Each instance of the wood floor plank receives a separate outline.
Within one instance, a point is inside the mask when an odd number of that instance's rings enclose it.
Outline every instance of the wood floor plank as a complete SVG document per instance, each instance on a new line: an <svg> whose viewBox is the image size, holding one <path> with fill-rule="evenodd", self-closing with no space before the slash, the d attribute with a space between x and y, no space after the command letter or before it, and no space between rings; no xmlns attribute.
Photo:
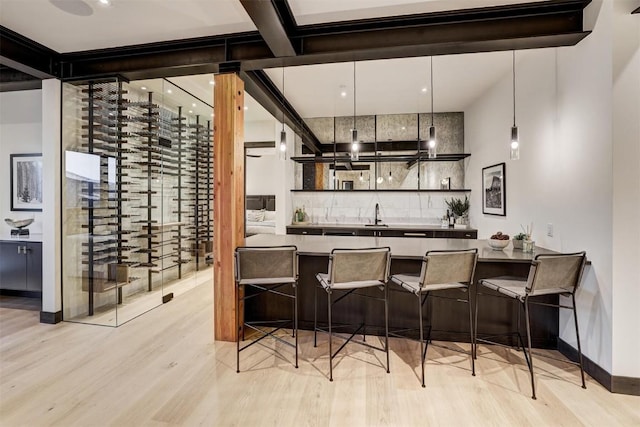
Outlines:
<svg viewBox="0 0 640 427"><path fill-rule="evenodd" d="M320 334L318 348L313 348L313 333L300 331L300 368L293 367L293 349L267 339L241 353L241 373L235 373L235 343L212 341L212 294L210 281L184 293L164 305L117 328L68 323L45 325L38 323L37 312L0 307L0 426L100 426L105 425L128 426L206 425L227 426L358 426L492 425L640 426L640 397L611 394L589 377L586 391L580 387L579 370L573 366L535 357L538 400L531 400L528 371L521 352L495 346L480 345L475 378L471 374L468 344L444 343L429 346L426 368L426 389L420 386L419 344L403 339L390 339L391 374L385 373L385 353L349 344L335 360L333 383L328 380L327 334ZM380 339L368 336L367 341L377 345ZM547 354L561 357L559 353L548 350Z"/></svg>

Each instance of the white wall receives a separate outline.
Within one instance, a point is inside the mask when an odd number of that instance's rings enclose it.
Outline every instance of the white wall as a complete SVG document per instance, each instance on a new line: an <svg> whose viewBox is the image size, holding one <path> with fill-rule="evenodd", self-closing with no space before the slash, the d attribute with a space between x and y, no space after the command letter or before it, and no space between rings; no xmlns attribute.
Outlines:
<svg viewBox="0 0 640 427"><path fill-rule="evenodd" d="M27 153L42 153L42 99L41 90L26 91L4 92L0 93L0 216L2 220L0 224L0 234L8 234L11 227L4 223L4 218L21 219L35 217L35 222L29 226L31 234L42 233L42 212L12 212L10 200L10 154Z"/></svg>
<svg viewBox="0 0 640 427"><path fill-rule="evenodd" d="M277 123L274 118L273 120L246 121L244 127L244 137L246 142L253 142L274 141L275 136L274 129L274 124Z"/></svg>
<svg viewBox="0 0 640 427"><path fill-rule="evenodd" d="M612 312L613 334L613 371L616 375L640 378L640 340L633 338L638 336L640 323L640 311L637 306L640 296L640 245L640 151L640 16L628 13L640 4L637 0L619 0L614 3L613 10L614 27L613 44L613 303Z"/></svg>
<svg viewBox="0 0 640 427"><path fill-rule="evenodd" d="M274 194L274 191L277 187L279 180L278 174L276 172L279 167L279 161L274 148L269 149L251 150L246 151L252 155L258 155L261 157L255 157L247 156L245 165L246 173L246 195L263 195Z"/></svg>
<svg viewBox="0 0 640 427"><path fill-rule="evenodd" d="M472 189L474 195L481 195L481 168L506 161L507 217L483 216L480 197L472 197L471 220L479 229L479 239L499 230L511 234L520 232L520 224L534 223L533 236L538 245L563 252L585 250L592 265L586 269L582 286L577 295L582 347L585 355L614 375L640 377L640 364L637 359L638 343L632 337L637 336L638 312L633 303L639 298L628 298L638 291L638 176L638 69L625 68L615 80L616 93L614 113L612 50L613 46L613 2L594 2L588 8L586 15L594 20L593 32L575 47L518 52L517 71L517 123L520 129L521 160L508 161L509 130L512 118L511 75L507 75L465 111L466 144L472 154L467 164L466 187ZM575 335L570 311L562 310L560 318L560 337L576 348ZM548 223L553 224L554 237L546 236ZM637 61L637 52L626 60L630 65L632 56ZM614 293L621 295L614 301Z"/></svg>

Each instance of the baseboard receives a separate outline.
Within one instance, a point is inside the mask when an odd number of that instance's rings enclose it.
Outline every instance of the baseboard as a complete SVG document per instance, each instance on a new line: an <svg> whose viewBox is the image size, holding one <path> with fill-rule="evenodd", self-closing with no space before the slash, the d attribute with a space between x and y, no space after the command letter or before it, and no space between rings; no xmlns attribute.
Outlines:
<svg viewBox="0 0 640 427"><path fill-rule="evenodd" d="M62 320L62 311L53 312L49 312L41 311L40 314L40 323L51 324L56 324L61 322Z"/></svg>
<svg viewBox="0 0 640 427"><path fill-rule="evenodd" d="M587 357L583 355L583 365L585 372L601 384L609 391L613 393L633 395L640 396L640 378L616 376L612 375L604 369ZM578 362L578 351L560 338L558 340L558 350L566 357L574 362Z"/></svg>
<svg viewBox="0 0 640 427"><path fill-rule="evenodd" d="M35 291L19 290L4 289L0 289L0 295L23 297L36 299L37 298L42 298L42 292Z"/></svg>

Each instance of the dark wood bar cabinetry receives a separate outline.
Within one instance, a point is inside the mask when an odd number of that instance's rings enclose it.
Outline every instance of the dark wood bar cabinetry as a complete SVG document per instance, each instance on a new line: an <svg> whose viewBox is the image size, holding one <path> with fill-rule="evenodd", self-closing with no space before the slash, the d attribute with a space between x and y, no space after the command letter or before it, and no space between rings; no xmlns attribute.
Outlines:
<svg viewBox="0 0 640 427"><path fill-rule="evenodd" d="M42 292L42 243L33 241L22 241L0 240L0 289L4 290L19 291Z"/></svg>
<svg viewBox="0 0 640 427"><path fill-rule="evenodd" d="M338 225L315 224L317 225L292 225L287 227L287 234L300 235L352 236L393 237L420 238L472 239L477 239L477 229L466 229L444 228L436 226L406 225L372 226L374 225Z"/></svg>

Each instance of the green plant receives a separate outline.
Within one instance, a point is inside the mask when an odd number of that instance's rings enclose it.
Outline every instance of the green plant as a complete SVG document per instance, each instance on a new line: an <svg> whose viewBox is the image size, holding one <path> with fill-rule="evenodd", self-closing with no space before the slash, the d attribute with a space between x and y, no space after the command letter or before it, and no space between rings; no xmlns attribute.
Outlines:
<svg viewBox="0 0 640 427"><path fill-rule="evenodd" d="M516 240L525 240L527 238L527 234L523 233L519 233L519 234L514 235L513 239Z"/></svg>
<svg viewBox="0 0 640 427"><path fill-rule="evenodd" d="M445 200L447 206L452 212L456 217L461 217L466 215L470 207L470 203L468 198L466 195L463 202L463 199L453 198L450 200Z"/></svg>

